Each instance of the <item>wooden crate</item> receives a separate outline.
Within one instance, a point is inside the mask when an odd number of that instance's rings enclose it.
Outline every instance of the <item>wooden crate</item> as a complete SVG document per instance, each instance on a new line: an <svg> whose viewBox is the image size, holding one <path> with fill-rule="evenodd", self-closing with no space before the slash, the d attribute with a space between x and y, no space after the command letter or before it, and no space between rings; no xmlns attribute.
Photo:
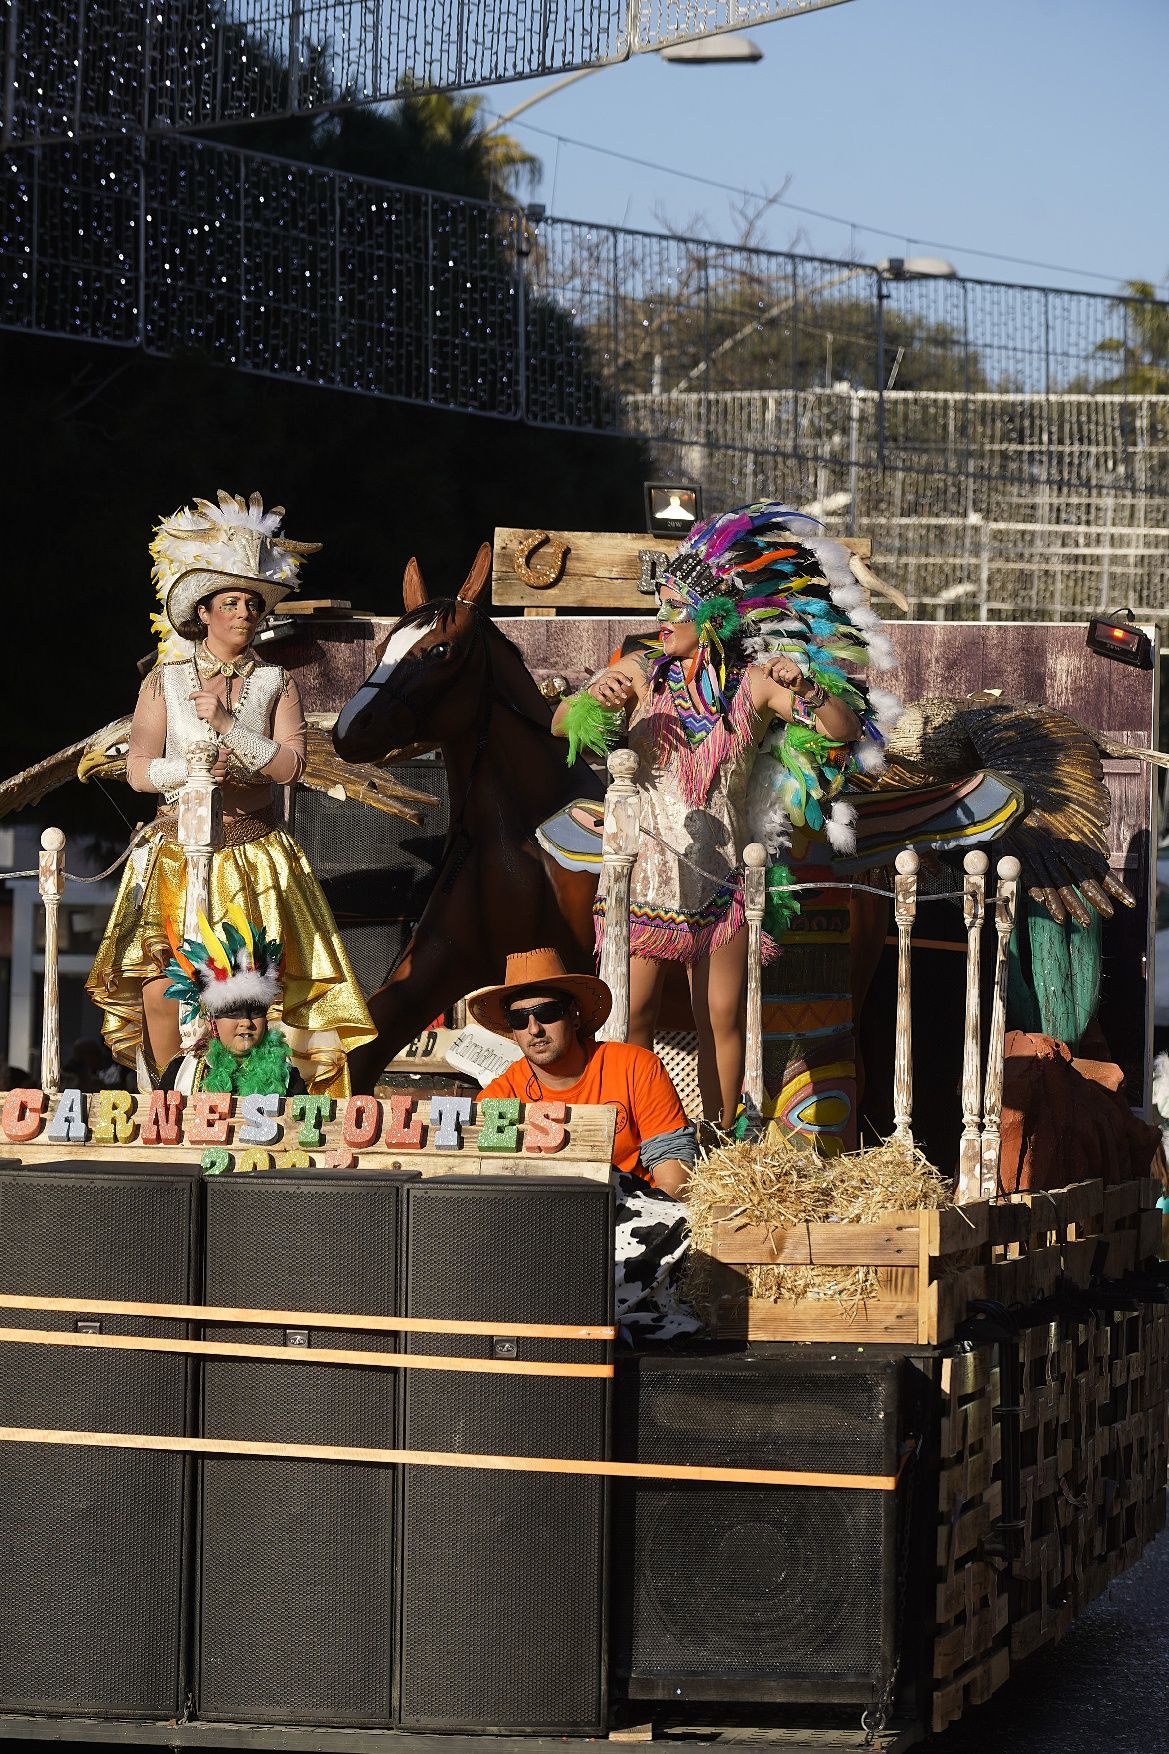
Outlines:
<svg viewBox="0 0 1169 1754"><path fill-rule="evenodd" d="M747 1223L727 1211L715 1224L708 1254L717 1265L715 1330L720 1336L782 1341L838 1341L847 1337L859 1343L942 1345L951 1340L977 1300L992 1299L1020 1311L1049 1297L1063 1279L1083 1288L1105 1279L1117 1280L1157 1257L1160 1245L1159 1184L1147 1177L1112 1189L1095 1180L1064 1189L923 1212L890 1213L871 1224L809 1223L787 1229ZM771 1301L750 1295L743 1268L761 1265L873 1268L879 1287L875 1294L853 1303L830 1297Z"/></svg>

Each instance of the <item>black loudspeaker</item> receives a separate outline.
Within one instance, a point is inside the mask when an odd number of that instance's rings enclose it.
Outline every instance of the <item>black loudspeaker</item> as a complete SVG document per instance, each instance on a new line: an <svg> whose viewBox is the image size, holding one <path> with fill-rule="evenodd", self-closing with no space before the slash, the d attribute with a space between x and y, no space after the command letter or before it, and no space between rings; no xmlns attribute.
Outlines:
<svg viewBox="0 0 1169 1754"><path fill-rule="evenodd" d="M379 987L400 956L430 896L445 841L449 818L446 771L441 760L415 759L392 764L386 772L404 786L430 795L437 803L415 806L422 819L419 826L360 803L334 800L322 792L300 787L295 797L294 832L315 871L334 914L360 986L368 993Z"/></svg>
<svg viewBox="0 0 1169 1754"><path fill-rule="evenodd" d="M202 1466L198 1714L212 1720L385 1727L392 1721L396 1469L374 1464L224 1456L207 1459ZM206 1301L210 1306L374 1315L396 1314L400 1183L391 1178L267 1174L207 1183ZM204 1374L204 1432L208 1437L384 1448L395 1446L399 1388L395 1368L207 1358ZM290 1325L210 1324L207 1339L295 1347L301 1355L320 1348L396 1352L397 1335Z"/></svg>
<svg viewBox="0 0 1169 1754"><path fill-rule="evenodd" d="M39 1445L10 1441L0 1444L0 1706L2 1710L166 1719L180 1715L186 1698L187 1603L189 1599L192 1459L182 1454L124 1448ZM0 1173L0 1290L11 1295L189 1304L198 1300L200 1174L124 1173L95 1164L82 1173L24 1168ZM4 1424L28 1428L187 1436L194 1430L196 1363L188 1356L60 1345L0 1343L0 1399ZM28 1329L173 1338L196 1336L177 1322L102 1315L5 1310L3 1325Z"/></svg>
<svg viewBox="0 0 1169 1754"><path fill-rule="evenodd" d="M412 1465L404 1469L401 1587L400 1720L403 1727L534 1732L594 1732L603 1729L605 1709L607 1494L603 1478ZM574 1363L609 1362L609 1344L517 1337L509 1323L604 1324L612 1321L613 1209L607 1185L568 1181L453 1180L420 1182L407 1191L406 1313L498 1323L490 1335L468 1338L410 1335L410 1353ZM407 1449L600 1459L607 1455L611 1382L606 1378L516 1376L411 1370L406 1373L404 1439Z"/></svg>
<svg viewBox="0 0 1169 1754"><path fill-rule="evenodd" d="M870 1702L889 1678L894 1646L898 1493L894 1491L827 1487L621 1482L614 1488L614 1669L630 1699ZM642 1356L619 1363L614 1451L621 1460L662 1464L774 1468L892 1478L897 1471L902 1365L871 1356L819 1362L805 1347L774 1354Z"/></svg>

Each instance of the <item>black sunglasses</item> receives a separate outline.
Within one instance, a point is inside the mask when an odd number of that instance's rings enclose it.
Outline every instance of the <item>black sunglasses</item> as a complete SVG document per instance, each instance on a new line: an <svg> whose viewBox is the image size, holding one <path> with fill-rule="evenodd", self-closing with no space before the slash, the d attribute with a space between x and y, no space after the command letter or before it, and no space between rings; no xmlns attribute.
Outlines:
<svg viewBox="0 0 1169 1754"><path fill-rule="evenodd" d="M570 996L555 996L544 1000L507 1008L505 1014L508 1026L514 1033L524 1029L530 1017L542 1024L559 1022L568 1015L574 1003Z"/></svg>

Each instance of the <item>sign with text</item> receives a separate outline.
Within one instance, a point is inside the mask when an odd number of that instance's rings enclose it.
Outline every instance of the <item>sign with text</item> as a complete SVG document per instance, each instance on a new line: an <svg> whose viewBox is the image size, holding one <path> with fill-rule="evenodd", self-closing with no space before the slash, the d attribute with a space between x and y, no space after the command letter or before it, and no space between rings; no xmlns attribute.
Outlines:
<svg viewBox="0 0 1169 1754"><path fill-rule="evenodd" d="M190 1096L161 1090L143 1096L120 1090L44 1092L30 1088L5 1092L0 1110L0 1153L28 1163L64 1157L95 1161L111 1155L134 1162L197 1158L206 1174L294 1168L416 1170L424 1174L609 1174L616 1116L613 1106L570 1106L555 1100L524 1104L514 1098L478 1099L453 1095L422 1096L411 1090L338 1099L326 1096L230 1095L203 1091Z"/></svg>

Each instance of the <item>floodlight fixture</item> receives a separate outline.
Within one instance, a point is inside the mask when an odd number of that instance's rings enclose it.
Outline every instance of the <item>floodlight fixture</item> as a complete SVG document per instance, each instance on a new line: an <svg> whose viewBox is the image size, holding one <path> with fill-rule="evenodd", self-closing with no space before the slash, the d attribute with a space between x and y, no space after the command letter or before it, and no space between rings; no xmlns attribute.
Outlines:
<svg viewBox="0 0 1169 1754"><path fill-rule="evenodd" d="M1086 643L1089 650L1117 662L1143 670L1151 670L1153 666L1153 647L1148 635L1136 622L1130 608L1122 612L1113 611L1089 619Z"/></svg>

